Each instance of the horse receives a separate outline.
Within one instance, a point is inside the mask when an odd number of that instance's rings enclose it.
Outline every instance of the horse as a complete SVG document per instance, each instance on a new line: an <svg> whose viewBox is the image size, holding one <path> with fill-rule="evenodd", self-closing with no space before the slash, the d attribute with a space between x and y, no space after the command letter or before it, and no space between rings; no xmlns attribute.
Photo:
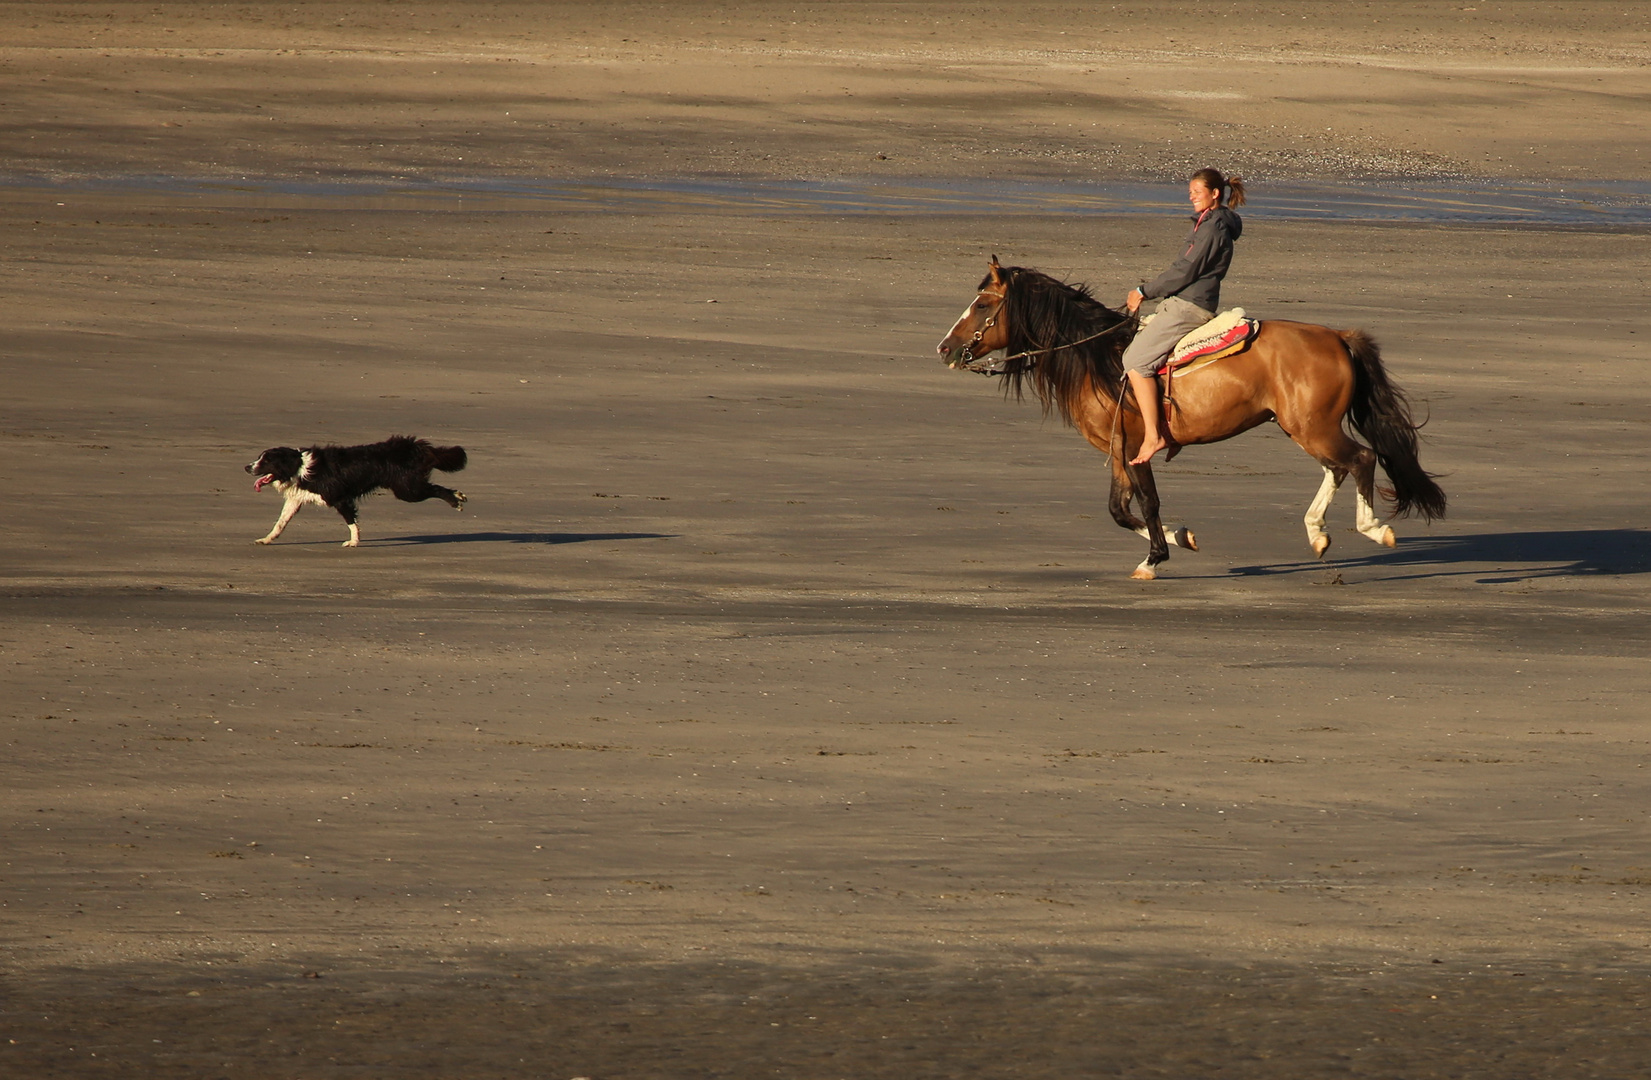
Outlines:
<svg viewBox="0 0 1651 1080"><path fill-rule="evenodd" d="M1396 546L1395 533L1375 513L1375 465L1379 462L1392 485L1379 491L1397 518L1417 514L1429 522L1446 514L1446 495L1419 463L1417 431L1405 393L1389 378L1376 343L1367 333L1285 320L1266 320L1247 349L1175 379L1173 400L1165 399L1165 422L1172 458L1181 447L1224 441L1270 420L1322 466L1323 480L1304 517L1310 547L1321 559L1332 543L1324 527L1329 504L1349 473L1356 481L1356 531L1385 547ZM1030 268L1001 266L994 255L971 303L936 348L948 366L1003 376L1005 394L1020 400L1029 385L1047 413L1052 410L1112 461L1109 509L1116 523L1148 540L1148 555L1130 577L1152 581L1169 555L1169 543L1196 552L1196 536L1184 527L1165 528L1151 465L1130 465L1143 437L1142 419L1125 382L1120 356L1139 325L1134 317L1101 304L1084 286L1066 283ZM1367 447L1348 435L1348 426L1370 443ZM1009 355L989 362L983 358L999 349Z"/></svg>

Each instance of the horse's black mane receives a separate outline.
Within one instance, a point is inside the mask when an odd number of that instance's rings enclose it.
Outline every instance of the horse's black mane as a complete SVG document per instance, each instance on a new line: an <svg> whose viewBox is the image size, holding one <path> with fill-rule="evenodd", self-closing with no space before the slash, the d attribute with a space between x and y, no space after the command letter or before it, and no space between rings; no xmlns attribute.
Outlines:
<svg viewBox="0 0 1651 1080"><path fill-rule="evenodd" d="M1135 333L1133 317L1097 301L1085 285L1065 283L1031 268L1001 266L998 272L1006 284L1003 316L1009 337L1006 356L1047 349L1055 350L1008 362L1003 371L1005 394L1022 399L1027 381L1047 412L1057 408L1066 422L1072 424L1079 397L1086 392L1105 394L1116 400L1123 389L1121 354ZM985 289L991 280L989 275L979 287ZM1096 340L1083 340L1110 330Z"/></svg>

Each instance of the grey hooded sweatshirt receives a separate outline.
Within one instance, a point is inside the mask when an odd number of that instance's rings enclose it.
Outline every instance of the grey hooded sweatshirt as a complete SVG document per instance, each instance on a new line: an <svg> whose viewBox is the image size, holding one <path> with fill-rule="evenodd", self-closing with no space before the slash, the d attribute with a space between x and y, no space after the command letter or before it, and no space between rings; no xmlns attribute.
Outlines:
<svg viewBox="0 0 1651 1080"><path fill-rule="evenodd" d="M1234 244L1243 231L1241 217L1230 208L1222 206L1212 208L1193 218L1194 224L1184 252L1168 270L1141 287L1142 295L1149 300L1177 296L1213 314L1218 311L1220 284L1231 262Z"/></svg>

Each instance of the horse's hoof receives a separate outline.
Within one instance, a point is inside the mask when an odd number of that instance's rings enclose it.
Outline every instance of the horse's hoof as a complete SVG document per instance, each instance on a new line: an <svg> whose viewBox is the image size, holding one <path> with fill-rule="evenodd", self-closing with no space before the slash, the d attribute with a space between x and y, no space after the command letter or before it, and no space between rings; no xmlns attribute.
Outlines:
<svg viewBox="0 0 1651 1080"><path fill-rule="evenodd" d="M1389 548L1396 548L1396 535L1390 526L1385 527L1379 541L1382 546Z"/></svg>
<svg viewBox="0 0 1651 1080"><path fill-rule="evenodd" d="M1327 535L1321 535L1311 539L1311 546L1316 556L1322 558L1329 547L1331 542Z"/></svg>
<svg viewBox="0 0 1651 1080"><path fill-rule="evenodd" d="M1192 530L1183 527L1177 530L1176 537L1176 541L1178 545L1190 551L1195 552L1199 551L1195 536Z"/></svg>
<svg viewBox="0 0 1651 1080"><path fill-rule="evenodd" d="M1145 563L1134 570L1130 576L1133 580L1144 581L1155 580L1157 576L1156 571Z"/></svg>

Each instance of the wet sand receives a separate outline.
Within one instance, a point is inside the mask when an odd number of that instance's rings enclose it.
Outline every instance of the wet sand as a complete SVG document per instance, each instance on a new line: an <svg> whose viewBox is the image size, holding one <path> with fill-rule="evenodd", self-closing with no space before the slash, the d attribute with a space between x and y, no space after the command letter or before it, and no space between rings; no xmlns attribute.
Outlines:
<svg viewBox="0 0 1651 1080"><path fill-rule="evenodd" d="M774 8L633 23L626 7L571 7L555 42L531 8L487 5L456 29L413 4L375 23L345 5L227 16L218 9L30 5L9 9L6 59L35 127L8 126L15 184L0 191L6 321L1 623L6 689L0 1068L9 1076L550 1076L1627 1076L1643 1069L1648 855L1643 772L1648 542L1643 230L1271 221L1249 230L1225 298L1260 315L1367 328L1428 416L1423 458L1451 494L1451 517L1381 550L1351 531L1351 501L1337 503L1329 559L1312 560L1300 522L1319 470L1273 428L1184 454L1159 472L1169 511L1200 534L1152 585L1126 579L1144 545L1106 518L1104 461L1071 433L931 354L992 254L1088 281L1114 300L1178 241L1177 157L1128 132L1171 118L1198 148L1232 115L1122 88L1125 76L1184 85L1188 62L1104 38L1057 46L1071 12L1037 7L1002 47L933 40L833 8L835 40L798 42ZM573 213L519 198L227 195L88 189L89 176L629 175L868 176L872 141L913 154L910 176L974 175L960 144L880 122L877 103L796 103L817 82L922 101L924 123L1003 78L1001 49L1042 59L1008 69L1048 87L1108 49L1117 160L1054 155L1060 132L1019 106L951 115L985 142L1052 151L992 157L997 176L1164 180L1165 216L724 214L684 204L644 213ZM1645 34L1584 3L1558 38L1545 7L1481 4L1488 27L1447 18L1378 72L1473 135L1399 140L1395 107L1369 107L1369 142L1327 140L1355 178L1404 152L1420 176L1633 178L1631 140L1604 152L1615 124L1643 121ZM468 447L467 510L369 500L357 551L330 510L305 509L276 546L255 548L279 507L240 470L266 444L371 441L400 431ZM1395 37L1354 27L1340 5L1298 4L1313 34L1246 58L1241 105L1253 130L1351 109L1325 90ZM508 97L569 119L607 117L611 139L518 138L472 121ZM717 129L661 100L689 85L730 98ZM1552 167L1520 171L1483 157L1544 133ZM1332 158L1288 160L1281 135L1259 176L1318 177ZM268 140L245 117L280 91L296 113ZM720 129L772 156L720 168ZM441 37L447 77L423 79L419 38ZM1438 90L1444 70L1479 72L1457 97ZM104 59L85 37L101 25L123 43ZM1499 107L1490 85L1519 86L1527 107Z"/></svg>

